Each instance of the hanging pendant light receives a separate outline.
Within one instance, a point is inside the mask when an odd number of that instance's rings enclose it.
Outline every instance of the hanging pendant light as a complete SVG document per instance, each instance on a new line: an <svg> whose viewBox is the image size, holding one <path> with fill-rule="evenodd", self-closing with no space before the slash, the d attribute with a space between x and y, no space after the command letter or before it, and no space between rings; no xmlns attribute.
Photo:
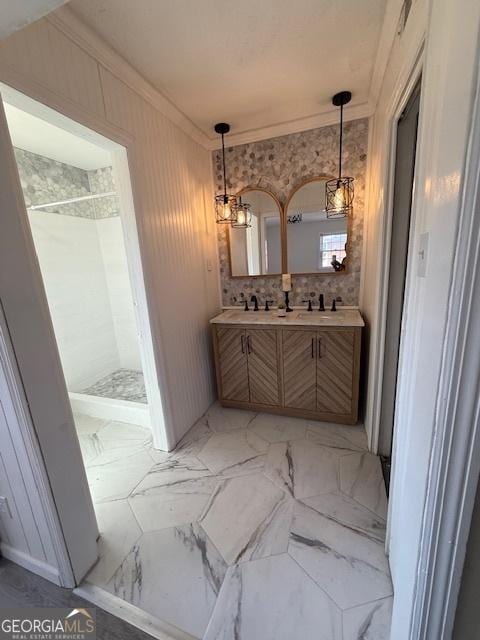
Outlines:
<svg viewBox="0 0 480 640"><path fill-rule="evenodd" d="M242 202L241 196L239 196L239 200L235 207L236 215L236 221L232 223L232 227L238 229L245 229L251 227L251 205L247 203Z"/></svg>
<svg viewBox="0 0 480 640"><path fill-rule="evenodd" d="M339 152L339 171L337 179L333 179L326 182L326 212L327 218L337 218L349 216L353 211L353 199L354 197L353 178L342 176L342 154L343 132L343 107L351 101L351 92L345 91L333 95L332 102L334 106L340 107L340 129Z"/></svg>
<svg viewBox="0 0 480 640"><path fill-rule="evenodd" d="M216 222L219 224L232 224L237 221L237 214L236 210L237 200L234 195L227 194L226 173L225 156L224 135L230 131L230 125L225 123L217 123L214 128L215 132L221 135L222 141L222 153L223 175L223 185L224 189L223 194L215 196L215 200Z"/></svg>

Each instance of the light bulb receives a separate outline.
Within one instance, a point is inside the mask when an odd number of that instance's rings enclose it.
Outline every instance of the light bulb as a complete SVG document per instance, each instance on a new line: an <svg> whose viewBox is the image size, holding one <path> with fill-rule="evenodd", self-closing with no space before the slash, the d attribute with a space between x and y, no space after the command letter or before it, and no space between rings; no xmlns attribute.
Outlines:
<svg viewBox="0 0 480 640"><path fill-rule="evenodd" d="M223 219L225 220L229 220L231 217L232 211L229 203L225 203L223 206Z"/></svg>
<svg viewBox="0 0 480 640"><path fill-rule="evenodd" d="M336 190L335 192L334 199L334 206L335 210L342 210L344 209L346 205L345 194L345 190L344 185L339 185Z"/></svg>
<svg viewBox="0 0 480 640"><path fill-rule="evenodd" d="M242 208L238 210L237 215L237 224L240 225L245 225L246 221L246 217L245 212L243 208Z"/></svg>

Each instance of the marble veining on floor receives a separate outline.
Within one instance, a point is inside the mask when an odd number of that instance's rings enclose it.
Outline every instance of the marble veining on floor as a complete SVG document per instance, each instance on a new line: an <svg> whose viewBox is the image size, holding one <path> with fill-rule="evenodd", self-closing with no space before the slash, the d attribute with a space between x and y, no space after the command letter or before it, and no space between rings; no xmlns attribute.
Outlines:
<svg viewBox="0 0 480 640"><path fill-rule="evenodd" d="M154 450L149 431L139 426L76 415L76 424L100 529L99 560L86 579L193 637L204 640L388 640L393 594L388 564L384 549L387 504L379 459L367 451L365 432L361 426L351 427L223 408L216 404L195 424L171 454Z"/></svg>
<svg viewBox="0 0 480 640"><path fill-rule="evenodd" d="M146 404L148 403L143 375L142 371L123 369L119 369L104 377L97 381L92 385L81 391L82 394L141 403Z"/></svg>

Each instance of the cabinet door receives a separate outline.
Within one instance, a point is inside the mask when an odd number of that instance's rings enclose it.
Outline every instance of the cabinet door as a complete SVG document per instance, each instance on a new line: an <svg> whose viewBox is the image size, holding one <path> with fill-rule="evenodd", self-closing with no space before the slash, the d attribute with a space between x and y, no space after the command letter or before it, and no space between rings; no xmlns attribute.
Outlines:
<svg viewBox="0 0 480 640"><path fill-rule="evenodd" d="M248 329L247 334L248 368L250 395L250 402L271 405L279 405L278 357L277 348L277 333L275 329Z"/></svg>
<svg viewBox="0 0 480 640"><path fill-rule="evenodd" d="M317 410L325 413L342 414L351 414L352 410L354 361L355 356L353 331L340 331L331 330L327 331L318 331L317 339Z"/></svg>
<svg viewBox="0 0 480 640"><path fill-rule="evenodd" d="M290 330L283 330L283 338L284 405L287 407L315 411L316 407L316 331Z"/></svg>
<svg viewBox="0 0 480 640"><path fill-rule="evenodd" d="M218 360L218 364L220 372L221 390L221 396L225 399L245 402L249 402L248 375L246 345L246 335L244 329L230 328L219 328L217 332Z"/></svg>

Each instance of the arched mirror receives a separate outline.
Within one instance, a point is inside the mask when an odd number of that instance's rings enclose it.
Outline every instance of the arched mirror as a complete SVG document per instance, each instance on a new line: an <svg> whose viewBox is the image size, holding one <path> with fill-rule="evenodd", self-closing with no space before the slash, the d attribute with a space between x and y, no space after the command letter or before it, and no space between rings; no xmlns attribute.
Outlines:
<svg viewBox="0 0 480 640"><path fill-rule="evenodd" d="M231 273L232 277L272 275L282 274L282 254L281 209L280 203L274 195L268 191L256 188L249 188L240 192L243 202L247 202L250 206L251 214L251 225L248 229L228 227L228 238Z"/></svg>
<svg viewBox="0 0 480 640"><path fill-rule="evenodd" d="M294 274L333 273L344 273L347 267L348 229L348 218L327 218L325 210L325 182L330 178L326 177L316 177L304 182L295 189L290 196L286 206L286 238L288 263L288 272Z"/></svg>

